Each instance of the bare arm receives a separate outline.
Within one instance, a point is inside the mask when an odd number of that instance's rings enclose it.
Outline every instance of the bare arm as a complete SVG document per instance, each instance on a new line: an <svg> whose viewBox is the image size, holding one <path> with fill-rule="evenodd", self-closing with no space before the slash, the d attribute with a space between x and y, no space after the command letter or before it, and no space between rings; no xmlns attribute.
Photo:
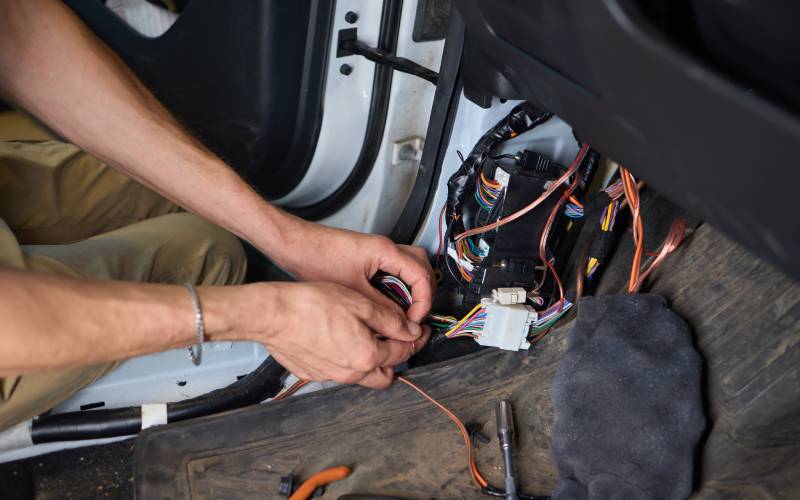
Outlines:
<svg viewBox="0 0 800 500"><path fill-rule="evenodd" d="M0 334L0 376L40 370L101 363L145 353L190 345L195 334L190 294L179 286L139 284L116 282L80 280L36 272L0 269L0 304L0 315L3 319ZM227 314L220 314L220 304L238 291L235 287L215 287L202 290L209 340L226 340L235 337Z"/></svg>
<svg viewBox="0 0 800 500"><path fill-rule="evenodd" d="M416 323L429 311L433 287L430 268L420 250L395 245L386 238L332 229L298 219L270 205L177 123L115 54L92 34L68 8L56 0L0 0L0 92L29 111L69 140L184 207L246 239L303 280L332 282L349 287L321 284L257 284L225 289L204 288L200 292L207 314L209 339L257 340L265 344L280 362L300 376L380 386L389 384L391 365L410 355L408 340L419 339L421 328L409 322L369 285L369 278L379 269L400 276L411 285L414 303L407 316ZM79 281L33 273L0 269L0 373L13 373L105 361L191 344L195 332L187 292L176 286ZM397 340L376 340L375 333Z"/></svg>
<svg viewBox="0 0 800 500"><path fill-rule="evenodd" d="M58 0L5 0L0 3L0 90L75 144L154 189L189 210L249 241L283 267L302 279L336 282L348 286L385 305L390 303L370 286L368 280L379 269L399 276L411 285L414 304L409 310L409 319L419 323L429 311L435 282L424 252L394 245L386 238L327 228L294 217L270 205L257 194L232 170L185 131L112 51L87 29L76 15Z"/></svg>
<svg viewBox="0 0 800 500"><path fill-rule="evenodd" d="M59 0L4 0L0 5L0 88L13 100L72 142L191 211L251 241L265 251L283 247L280 237L297 221L269 205L233 171L186 132L112 51L104 44Z"/></svg>
<svg viewBox="0 0 800 500"><path fill-rule="evenodd" d="M36 272L0 268L0 377L29 372L100 363L193 344L196 327L190 296L182 286L82 280ZM405 318L395 310L376 304L358 293L335 284L275 283L259 283L232 287L199 287L207 340L249 340L263 343L274 357L295 374L306 379L327 380L381 387L388 385L392 378L392 367L405 360L425 343L424 335L416 345L407 341L418 339L409 332ZM308 304L315 304L314 316L308 316ZM373 333L384 335L387 340L378 340Z"/></svg>

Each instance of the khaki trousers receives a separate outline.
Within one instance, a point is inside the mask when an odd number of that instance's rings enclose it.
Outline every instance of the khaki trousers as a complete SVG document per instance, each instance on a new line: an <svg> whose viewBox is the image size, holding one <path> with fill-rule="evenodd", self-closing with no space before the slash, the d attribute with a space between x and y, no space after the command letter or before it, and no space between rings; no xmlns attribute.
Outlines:
<svg viewBox="0 0 800 500"><path fill-rule="evenodd" d="M0 266L50 272L73 277L177 284L191 282L197 285L221 285L238 284L243 280L246 264L243 248L237 238L204 220L181 210L178 206L71 145L54 141L0 141ZM116 363L0 378L0 430L45 412L112 369ZM0 286L15 286L1 281Z"/></svg>

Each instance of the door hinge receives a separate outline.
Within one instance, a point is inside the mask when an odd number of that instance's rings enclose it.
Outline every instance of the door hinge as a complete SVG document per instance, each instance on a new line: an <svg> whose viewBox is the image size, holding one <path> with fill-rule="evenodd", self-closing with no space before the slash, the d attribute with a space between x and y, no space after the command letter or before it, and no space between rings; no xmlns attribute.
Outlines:
<svg viewBox="0 0 800 500"><path fill-rule="evenodd" d="M357 39L357 28L350 28L339 31L338 38L337 57L341 57L353 55L360 55L378 64L387 65L398 71L414 75L424 79L436 85L438 80L438 73L422 66L409 59L397 56L388 52L375 47L371 47Z"/></svg>

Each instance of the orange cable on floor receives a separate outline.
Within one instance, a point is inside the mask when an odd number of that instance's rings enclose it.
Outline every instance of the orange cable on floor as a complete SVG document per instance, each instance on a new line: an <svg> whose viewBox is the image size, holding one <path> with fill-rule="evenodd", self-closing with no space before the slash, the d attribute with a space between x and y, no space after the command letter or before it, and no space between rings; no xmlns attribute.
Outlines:
<svg viewBox="0 0 800 500"><path fill-rule="evenodd" d="M476 465L474 458L471 439L466 428L459 418L451 411L408 379L402 376L398 376L397 380L404 383L413 389L434 405L452 420L462 434L467 451L468 466L472 478L478 487L482 489L488 487L488 482L481 474Z"/></svg>
<svg viewBox="0 0 800 500"><path fill-rule="evenodd" d="M329 483L341 480L349 476L352 471L348 466L338 466L321 471L313 475L302 484L289 498L289 500L305 500L311 497L316 489Z"/></svg>

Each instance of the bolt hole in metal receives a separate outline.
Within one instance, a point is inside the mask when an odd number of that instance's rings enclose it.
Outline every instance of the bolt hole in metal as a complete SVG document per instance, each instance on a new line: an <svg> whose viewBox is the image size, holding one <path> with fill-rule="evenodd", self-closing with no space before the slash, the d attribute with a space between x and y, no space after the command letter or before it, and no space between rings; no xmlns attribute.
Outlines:
<svg viewBox="0 0 800 500"><path fill-rule="evenodd" d="M352 24L356 23L358 21L359 17L359 16L356 12L352 11L348 11L345 15L344 19L347 23Z"/></svg>

